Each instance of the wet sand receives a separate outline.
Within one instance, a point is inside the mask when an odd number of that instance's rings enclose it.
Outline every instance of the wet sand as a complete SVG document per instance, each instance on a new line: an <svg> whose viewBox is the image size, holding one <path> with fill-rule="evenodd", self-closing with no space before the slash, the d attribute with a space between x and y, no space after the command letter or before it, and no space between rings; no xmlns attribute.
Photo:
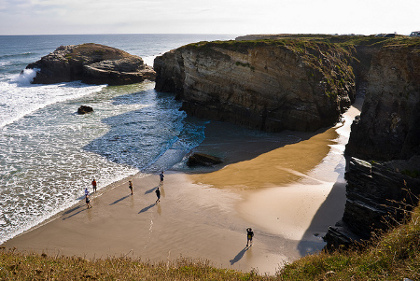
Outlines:
<svg viewBox="0 0 420 281"><path fill-rule="evenodd" d="M213 138L209 131L205 142L197 150L217 154L222 152L229 165L215 171L202 170L198 173L187 173L176 171L167 171L162 186L157 175L136 175L100 190L92 196L92 209L87 209L83 201L39 226L6 242L2 246L27 251L45 252L50 255L73 255L85 257L89 259L126 256L147 261L164 262L182 257L209 260L214 266L245 271L257 269L259 273L273 274L285 263L295 260L308 253L320 250L325 244L320 237L326 232L328 225L332 225L341 218L345 201L343 149L348 137L352 118L358 111L352 107L342 127L322 131L297 143L284 145L268 140L260 142L238 136L234 138L225 137L223 141L218 137ZM246 248L246 227L253 227L255 234L253 247ZM156 203L155 189L160 185L161 201ZM130 195L128 180L133 180L134 195Z"/></svg>

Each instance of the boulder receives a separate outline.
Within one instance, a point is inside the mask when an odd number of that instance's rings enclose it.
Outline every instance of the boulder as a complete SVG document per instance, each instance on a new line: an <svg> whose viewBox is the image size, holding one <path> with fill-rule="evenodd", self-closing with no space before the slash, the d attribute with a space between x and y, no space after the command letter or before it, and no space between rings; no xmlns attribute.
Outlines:
<svg viewBox="0 0 420 281"><path fill-rule="evenodd" d="M189 157L187 162L187 166L191 167L200 166L211 166L222 163L223 161L218 157L205 154L201 153L195 153Z"/></svg>
<svg viewBox="0 0 420 281"><path fill-rule="evenodd" d="M83 105L79 107L77 113L81 115L86 114L92 112L93 112L93 108L89 106L88 106Z"/></svg>
<svg viewBox="0 0 420 281"><path fill-rule="evenodd" d="M31 69L36 69L37 73L32 83L37 84L50 84L80 80L85 83L90 84L97 84L120 85L142 82L146 79L154 81L155 77L155 73L152 67L145 65L141 58L118 49L98 44L88 43L86 44L65 46L61 46L51 53L43 57L37 62L29 64L26 68Z"/></svg>

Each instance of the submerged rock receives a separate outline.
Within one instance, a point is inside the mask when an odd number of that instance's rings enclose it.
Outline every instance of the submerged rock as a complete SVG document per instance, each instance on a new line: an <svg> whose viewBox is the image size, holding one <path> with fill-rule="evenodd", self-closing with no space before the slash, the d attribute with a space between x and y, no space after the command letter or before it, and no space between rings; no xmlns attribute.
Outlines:
<svg viewBox="0 0 420 281"><path fill-rule="evenodd" d="M201 153L195 153L189 157L187 162L187 166L191 167L200 166L211 166L222 163L223 162L221 158L214 156L209 155Z"/></svg>
<svg viewBox="0 0 420 281"><path fill-rule="evenodd" d="M120 85L142 82L146 79L151 80L155 80L155 72L151 67L144 64L143 60L139 57L118 49L98 44L89 43L79 45L61 46L51 53L43 57L37 62L29 64L26 69L36 69L37 73L32 83L37 84L50 84L62 82L67 82L79 80L88 84L97 84Z"/></svg>
<svg viewBox="0 0 420 281"><path fill-rule="evenodd" d="M81 115L86 114L92 112L93 112L93 108L89 106L88 106L83 105L79 107L77 113Z"/></svg>

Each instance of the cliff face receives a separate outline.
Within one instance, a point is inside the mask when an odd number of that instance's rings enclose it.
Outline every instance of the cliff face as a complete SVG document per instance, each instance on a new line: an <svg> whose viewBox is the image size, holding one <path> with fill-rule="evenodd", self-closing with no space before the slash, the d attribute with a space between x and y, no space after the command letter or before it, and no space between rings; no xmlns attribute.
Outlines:
<svg viewBox="0 0 420 281"><path fill-rule="evenodd" d="M346 149L346 154L365 159L387 160L398 159L408 159L414 154L420 153L420 77L420 46L391 46L382 48L373 57L367 77L368 84L367 93L360 118L352 125L352 133Z"/></svg>
<svg viewBox="0 0 420 281"><path fill-rule="evenodd" d="M352 240L367 239L375 229L385 229L395 222L403 219L405 212L418 204L418 197L420 192L420 45L401 45L384 46L372 55L368 71L363 79L367 82L366 95L360 117L356 119L352 125L350 138L346 148L346 155L351 157L346 175L347 185L347 200L342 221L335 227L330 228L326 238L330 246L336 246L341 243L348 244Z"/></svg>
<svg viewBox="0 0 420 281"><path fill-rule="evenodd" d="M129 54L124 51L106 46L95 44L83 44L81 45L61 46L51 53L43 57L37 62L29 64L26 68L34 69L38 69L37 74L32 83L37 84L48 84L80 80L85 83L92 84L100 84L119 85L137 83L146 80L144 79L154 80L155 76L154 70L150 67L144 64L140 57Z"/></svg>
<svg viewBox="0 0 420 281"><path fill-rule="evenodd" d="M338 119L343 110L349 106L354 96L354 75L347 63L352 59L349 50L336 48L332 45L322 44L306 44L296 45L282 42L272 43L263 42L255 43L246 42L235 42L193 44L169 52L155 59L154 68L157 73L155 90L176 92L183 101L183 109L195 116L231 122L253 128L269 131L294 130L313 131L322 127L333 125Z"/></svg>

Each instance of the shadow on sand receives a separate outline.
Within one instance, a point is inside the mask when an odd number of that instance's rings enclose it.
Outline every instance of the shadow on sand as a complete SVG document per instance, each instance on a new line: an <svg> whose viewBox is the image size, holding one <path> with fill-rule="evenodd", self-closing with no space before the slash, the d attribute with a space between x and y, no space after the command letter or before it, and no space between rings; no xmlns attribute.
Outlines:
<svg viewBox="0 0 420 281"><path fill-rule="evenodd" d="M313 218L310 225L303 236L304 238L299 243L297 247L299 253L303 256L323 250L323 243L318 242L322 241L322 237L317 235L320 233L324 233L328 230L328 226L332 226L342 219L346 200L346 183L344 179L344 175L345 167L342 165L338 165L334 171L341 173L336 182L333 186L328 196L319 208ZM318 241L308 241L308 237L318 237Z"/></svg>
<svg viewBox="0 0 420 281"><path fill-rule="evenodd" d="M110 205L114 205L128 198L129 196L130 198L130 195L126 195L128 196L125 196L109 204Z"/></svg>
<svg viewBox="0 0 420 281"><path fill-rule="evenodd" d="M156 190L159 186L155 186L157 187L154 187L144 192L146 193L143 194L149 194Z"/></svg>
<svg viewBox="0 0 420 281"><path fill-rule="evenodd" d="M87 210L86 208L81 210L80 210L77 212L66 217L63 217L62 220L65 220L77 215ZM64 215L69 214L74 211L80 208L81 208L81 206L77 206L77 207L71 209L65 212Z"/></svg>
<svg viewBox="0 0 420 281"><path fill-rule="evenodd" d="M250 246L247 246L241 250L231 261L230 259L230 264L232 265L241 260L248 249L250 249Z"/></svg>
<svg viewBox="0 0 420 281"><path fill-rule="evenodd" d="M140 90L133 88L133 92L125 95L114 97L112 101L114 105L149 104L154 104L153 108L148 106L102 119L101 122L109 126L110 130L104 135L92 141L84 147L84 150L100 155L113 162L134 167L143 172L153 173L171 168L180 161L189 152L191 148L179 149L180 142L174 143L176 150L169 146L167 155L163 150L163 154L156 159L156 151L161 151L161 144L168 144L174 139L180 138L180 135L174 135L162 136L161 132L174 132L178 130L180 117L179 113L182 103L175 100L172 94L157 92L153 89ZM308 139L321 131L310 133L305 132L285 131L278 133L272 133L249 129L226 122L216 121L210 121L188 116L185 127L187 133L191 123L196 127L204 127L205 139L198 147L194 148L194 152L200 152L220 157L224 160L224 163L213 167L199 168L189 168L184 165L178 165L175 169L180 169L184 172L191 173L206 173L221 169L226 165L252 159L269 151ZM232 146L239 149L232 150ZM153 130L147 128L159 128ZM156 136L160 136L157 142Z"/></svg>
<svg viewBox="0 0 420 281"><path fill-rule="evenodd" d="M138 214L144 213L145 212L152 208L152 207L156 205L156 203L154 203L142 209Z"/></svg>

